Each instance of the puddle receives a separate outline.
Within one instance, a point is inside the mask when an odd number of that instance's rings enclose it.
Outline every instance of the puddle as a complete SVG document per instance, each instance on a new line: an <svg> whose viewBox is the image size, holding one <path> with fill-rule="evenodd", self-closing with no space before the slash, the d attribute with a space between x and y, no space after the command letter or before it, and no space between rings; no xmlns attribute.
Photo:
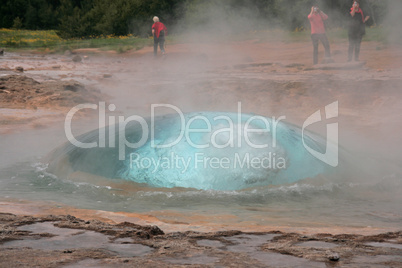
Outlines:
<svg viewBox="0 0 402 268"><path fill-rule="evenodd" d="M367 243L365 244L370 246L377 247L384 247L391 248L402 249L402 244L385 243L377 242L369 242L371 243Z"/></svg>
<svg viewBox="0 0 402 268"><path fill-rule="evenodd" d="M227 240L237 244L235 245L229 246L226 248L230 251L235 252L252 252L256 251L258 247L267 242L271 240L275 237L280 235L275 234L255 235L249 235L244 234L240 235L234 236L225 239Z"/></svg>
<svg viewBox="0 0 402 268"><path fill-rule="evenodd" d="M35 234L44 233L49 233L56 236L37 239L31 238L20 240L9 241L0 246L0 248L18 248L27 247L44 250L58 250L91 248L104 249L115 252L117 254L124 257L130 257L143 256L149 254L153 249L144 245L136 244L121 244L117 242L111 243L108 236L92 231L56 227L50 222L46 222L42 223L37 223L17 228L18 230L29 231Z"/></svg>
<svg viewBox="0 0 402 268"><path fill-rule="evenodd" d="M237 245L228 246L227 249L232 252L247 253L250 257L255 259L259 261L264 264L274 267L325 267L325 264L317 262L310 261L305 259L283 254L268 252L259 251L258 247L271 240L275 237L280 235L276 234L254 235L246 235L242 234L242 235L235 236L225 239L232 242L237 243Z"/></svg>
<svg viewBox="0 0 402 268"><path fill-rule="evenodd" d="M354 258L353 257L352 263L355 264L359 264L359 267L367 267L368 265L367 264L385 264L391 262L402 262L402 256L394 255L379 255L375 256L358 256ZM385 265L382 267L390 267ZM362 265L362 264L366 264L366 265ZM398 266L394 266L392 267L396 267ZM371 266L369 266L369 267L373 267Z"/></svg>
<svg viewBox="0 0 402 268"><path fill-rule="evenodd" d="M123 257L133 257L144 256L152 252L154 250L149 247L139 244L109 244L104 248L114 252Z"/></svg>
<svg viewBox="0 0 402 268"><path fill-rule="evenodd" d="M77 229L61 228L55 227L53 222L43 222L41 223L36 223L29 225L25 225L17 228L17 230L26 231L28 231L36 234L39 233L49 233L53 235L60 236L66 236L75 234L82 233L82 230Z"/></svg>
<svg viewBox="0 0 402 268"><path fill-rule="evenodd" d="M29 238L22 240L16 240L4 243L2 247L11 247L15 248L22 247L27 247L44 250L63 250L75 248L96 248L100 247L105 248L109 241L108 237L93 231L84 231L71 229L67 229L59 232L52 230L43 230L42 233L46 233L57 234L54 237L37 239L33 238ZM33 233L39 233L38 231ZM52 227L56 229L56 227Z"/></svg>
<svg viewBox="0 0 402 268"><path fill-rule="evenodd" d="M214 240L205 239L203 240L198 240L197 243L199 246L203 246L217 248L225 247L225 246L222 242Z"/></svg>
<svg viewBox="0 0 402 268"><path fill-rule="evenodd" d="M296 246L307 247L311 248L326 249L330 249L338 246L337 244L325 242L319 241L307 241L309 242L304 242L296 244Z"/></svg>
<svg viewBox="0 0 402 268"><path fill-rule="evenodd" d="M280 267L287 267L285 268L292 267L320 268L324 268L327 266L323 263L311 261L305 259L292 256L288 255L284 255L279 253L265 252L254 252L248 255L250 256L250 257L255 259L268 266L277 268Z"/></svg>

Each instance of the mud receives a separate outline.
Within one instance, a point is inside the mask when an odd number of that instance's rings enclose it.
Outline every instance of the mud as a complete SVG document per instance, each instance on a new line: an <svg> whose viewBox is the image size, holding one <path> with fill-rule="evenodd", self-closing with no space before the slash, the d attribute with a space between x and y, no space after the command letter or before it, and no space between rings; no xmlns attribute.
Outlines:
<svg viewBox="0 0 402 268"><path fill-rule="evenodd" d="M402 263L402 232L393 232L368 236L358 235L341 235L321 234L305 235L275 231L267 233L245 233L238 231L228 231L201 233L192 231L184 232L165 233L156 226L142 226L127 222L111 224L95 220L86 221L69 215L63 216L50 215L41 217L21 216L0 212L0 256L2 260L0 267L107 267L119 266L128 267L138 266L145 267L161 266L166 267L211 267L243 267L247 266L262 267L364 267L380 265L391 267L399 267Z"/></svg>

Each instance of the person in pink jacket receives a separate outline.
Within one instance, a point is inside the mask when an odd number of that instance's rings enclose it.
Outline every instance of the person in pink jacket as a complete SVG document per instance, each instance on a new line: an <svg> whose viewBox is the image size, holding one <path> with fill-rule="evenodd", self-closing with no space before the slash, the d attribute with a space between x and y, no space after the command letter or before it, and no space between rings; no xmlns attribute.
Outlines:
<svg viewBox="0 0 402 268"><path fill-rule="evenodd" d="M325 56L326 60L330 61L331 56L330 51L330 47L328 39L326 35L324 23L324 21L328 19L328 17L324 12L320 10L318 6L314 6L311 8L311 12L308 16L311 26L311 37L313 44L314 51L313 52L313 63L316 64L318 63L318 51L319 41L321 41L324 47L325 51Z"/></svg>

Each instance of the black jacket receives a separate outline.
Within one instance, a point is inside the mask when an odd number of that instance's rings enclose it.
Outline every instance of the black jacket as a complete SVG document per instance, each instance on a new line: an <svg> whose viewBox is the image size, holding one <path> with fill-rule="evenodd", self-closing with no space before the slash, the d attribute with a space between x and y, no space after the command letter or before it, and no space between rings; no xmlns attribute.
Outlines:
<svg viewBox="0 0 402 268"><path fill-rule="evenodd" d="M354 13L356 14L352 17L350 14L349 29L348 33L349 35L350 36L363 36L365 33L365 24L363 21L363 19L361 13ZM364 15L364 12L363 13Z"/></svg>

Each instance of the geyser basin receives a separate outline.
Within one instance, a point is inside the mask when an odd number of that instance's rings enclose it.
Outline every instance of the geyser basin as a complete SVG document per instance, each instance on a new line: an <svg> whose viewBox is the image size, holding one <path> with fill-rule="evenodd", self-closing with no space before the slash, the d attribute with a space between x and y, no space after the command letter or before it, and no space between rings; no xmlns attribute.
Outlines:
<svg viewBox="0 0 402 268"><path fill-rule="evenodd" d="M52 153L48 171L60 177L67 177L74 172L83 172L113 179L121 179L146 184L153 187L181 187L208 190L238 190L253 187L291 183L327 172L328 166L310 154L303 145L303 138L305 144L316 151L325 151L325 146L320 137L302 135L301 129L290 124L264 117L247 114L208 112L169 115L143 120L132 121L125 125L120 124L93 131L76 138L81 144L81 148L69 143Z"/></svg>

